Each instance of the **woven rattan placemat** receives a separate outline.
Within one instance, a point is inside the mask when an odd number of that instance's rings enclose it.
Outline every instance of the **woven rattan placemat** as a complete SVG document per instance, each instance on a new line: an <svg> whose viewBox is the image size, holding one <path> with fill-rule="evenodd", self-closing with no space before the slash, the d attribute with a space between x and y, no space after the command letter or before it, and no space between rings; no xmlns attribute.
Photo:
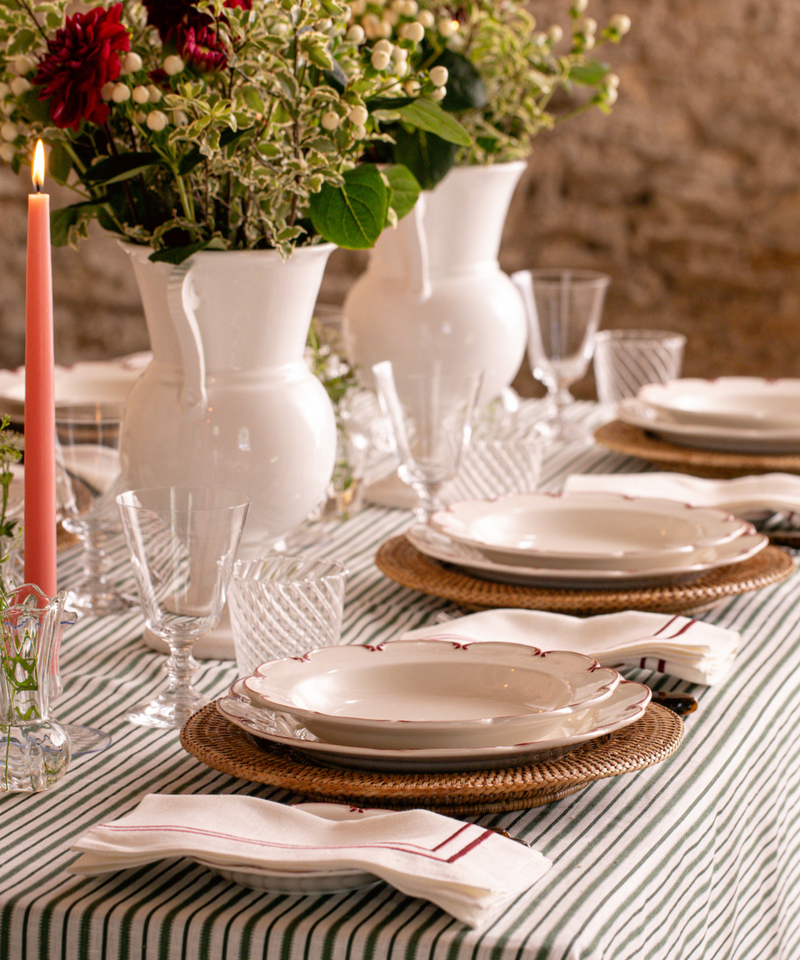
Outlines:
<svg viewBox="0 0 800 960"><path fill-rule="evenodd" d="M614 734L583 744L567 755L546 762L484 772L448 773L390 774L329 768L315 763L298 752L257 741L224 719L212 703L191 717L181 730L181 743L188 752L215 770L252 782L282 788L311 799L392 808L423 807L450 814L481 814L540 806L570 794L596 780L639 770L664 760L677 750L683 738L683 722L675 713L652 702L641 719Z"/></svg>
<svg viewBox="0 0 800 960"><path fill-rule="evenodd" d="M689 613L709 608L729 597L781 582L795 572L796 564L787 551L770 545L749 560L713 570L690 582L670 586L630 589L561 589L530 587L489 581L429 557L419 551L402 535L383 543L376 556L376 564L384 574L402 585L426 594L448 599L470 609L505 607L534 609L588 616L631 609L667 613Z"/></svg>
<svg viewBox="0 0 800 960"><path fill-rule="evenodd" d="M800 473L800 455L788 454L761 455L696 449L675 444L659 438L638 427L616 420L597 429L594 433L594 438L598 444L620 453L641 458L666 470L686 473L702 477L723 479L751 474L774 472Z"/></svg>

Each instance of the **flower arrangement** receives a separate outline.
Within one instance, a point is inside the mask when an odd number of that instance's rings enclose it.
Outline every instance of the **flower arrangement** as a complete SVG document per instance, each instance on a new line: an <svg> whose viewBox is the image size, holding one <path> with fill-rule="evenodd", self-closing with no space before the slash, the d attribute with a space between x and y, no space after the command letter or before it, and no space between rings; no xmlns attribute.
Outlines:
<svg viewBox="0 0 800 960"><path fill-rule="evenodd" d="M419 94L418 71L425 71L436 88L431 96L457 118L470 135L469 144L449 143L428 130L413 128L402 119L384 128L391 138L375 145L374 154L409 167L425 190L433 187L453 164L484 164L523 159L531 154L533 137L564 119L594 106L607 113L617 98L618 78L607 65L589 54L601 45L619 42L630 28L630 19L624 14L613 15L601 30L594 19L586 15L588 0L575 0L569 9L570 27L566 32L558 23L541 30L521 0L350 0L353 20L348 36L363 46L365 57L381 46L396 62L396 70L406 94ZM560 92L569 105L559 113L553 109L554 98ZM409 56L405 52L409 39L415 44Z"/></svg>
<svg viewBox="0 0 800 960"><path fill-rule="evenodd" d="M30 160L34 138L42 137L49 148L49 175L79 192L79 201L52 214L53 243L77 243L92 221L131 242L153 246L154 258L177 263L200 249L276 249L287 257L296 245L325 240L350 248L370 247L385 226L411 209L420 186L402 165L383 170L371 162L360 162L371 143L389 140L385 127L400 121L466 146L468 135L433 99L438 87L423 64L408 73L417 83L413 95L402 89L381 55L366 56L350 34L351 8L341 0L130 0L76 8L72 0L18 0L0 5L0 156L17 171ZM416 41L406 40L403 49L416 61Z"/></svg>

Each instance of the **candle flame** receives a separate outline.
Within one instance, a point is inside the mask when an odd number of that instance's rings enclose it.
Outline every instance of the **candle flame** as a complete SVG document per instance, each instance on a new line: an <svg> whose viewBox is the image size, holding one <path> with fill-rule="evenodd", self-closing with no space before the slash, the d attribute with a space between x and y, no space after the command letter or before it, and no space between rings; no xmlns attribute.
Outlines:
<svg viewBox="0 0 800 960"><path fill-rule="evenodd" d="M32 178L34 186L36 192L40 192L43 188L44 183L45 167L44 149L42 140L38 140L35 150L32 171Z"/></svg>

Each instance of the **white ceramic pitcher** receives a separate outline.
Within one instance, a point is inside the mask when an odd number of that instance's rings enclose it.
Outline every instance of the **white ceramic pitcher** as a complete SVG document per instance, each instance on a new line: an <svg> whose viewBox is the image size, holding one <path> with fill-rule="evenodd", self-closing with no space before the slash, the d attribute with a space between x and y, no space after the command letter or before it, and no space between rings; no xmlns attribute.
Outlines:
<svg viewBox="0 0 800 960"><path fill-rule="evenodd" d="M355 282L344 303L344 329L348 355L366 378L374 363L390 359L395 370L409 374L419 370L422 362L436 361L447 374L484 369L483 400L494 398L515 378L524 357L527 340L527 325L520 297L507 275L500 270L498 255L503 227L513 192L526 166L524 162L453 168L433 191L423 192L414 209L393 229L385 230L371 251L366 272Z"/></svg>
<svg viewBox="0 0 800 960"><path fill-rule="evenodd" d="M132 487L174 485L213 485L241 491L253 498L239 556L247 559L257 556L300 523L321 499L333 470L336 441L334 412L325 390L303 359L307 334L326 262L334 247L328 244L299 248L285 262L273 251L201 251L177 267L149 261L149 248L123 245L131 259L142 297L154 358L133 388L126 409L120 440L121 461L126 480Z"/></svg>

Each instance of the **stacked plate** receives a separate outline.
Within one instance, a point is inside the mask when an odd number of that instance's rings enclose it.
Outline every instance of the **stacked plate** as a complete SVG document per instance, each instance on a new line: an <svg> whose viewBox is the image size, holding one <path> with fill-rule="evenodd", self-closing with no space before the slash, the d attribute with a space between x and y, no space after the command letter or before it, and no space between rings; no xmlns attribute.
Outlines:
<svg viewBox="0 0 800 960"><path fill-rule="evenodd" d="M755 377L722 377L714 380L680 379L663 384L649 384L641 388L637 396L620 402L617 415L622 421L646 430L670 442L697 449L767 455L800 453L800 379L767 380Z"/></svg>
<svg viewBox="0 0 800 960"><path fill-rule="evenodd" d="M254 674L235 682L229 696L216 701L219 712L229 721L254 736L298 750L319 762L340 767L397 772L434 772L501 768L561 755L581 743L618 730L642 716L651 697L648 687L623 680L614 668L600 666L594 658L570 651L544 651L524 644L497 642L465 643L431 639L394 641L378 646L343 646L320 648L301 657L271 661L258 667Z"/></svg>
<svg viewBox="0 0 800 960"><path fill-rule="evenodd" d="M765 547L769 539L757 533L751 524L721 509L697 507L671 500L589 492L570 494L527 493L511 495L490 500L461 501L433 515L428 525L415 525L406 533L409 540L422 553L488 579L541 587L580 589L657 586L688 581L718 567L744 562Z"/></svg>
<svg viewBox="0 0 800 960"><path fill-rule="evenodd" d="M56 366L54 374L55 403L77 402L126 401L134 384L151 358L150 353L143 353L108 361L88 361L76 363L70 366ZM0 370L0 413L8 415L13 422L22 422L24 418L25 378L24 366L13 370Z"/></svg>

